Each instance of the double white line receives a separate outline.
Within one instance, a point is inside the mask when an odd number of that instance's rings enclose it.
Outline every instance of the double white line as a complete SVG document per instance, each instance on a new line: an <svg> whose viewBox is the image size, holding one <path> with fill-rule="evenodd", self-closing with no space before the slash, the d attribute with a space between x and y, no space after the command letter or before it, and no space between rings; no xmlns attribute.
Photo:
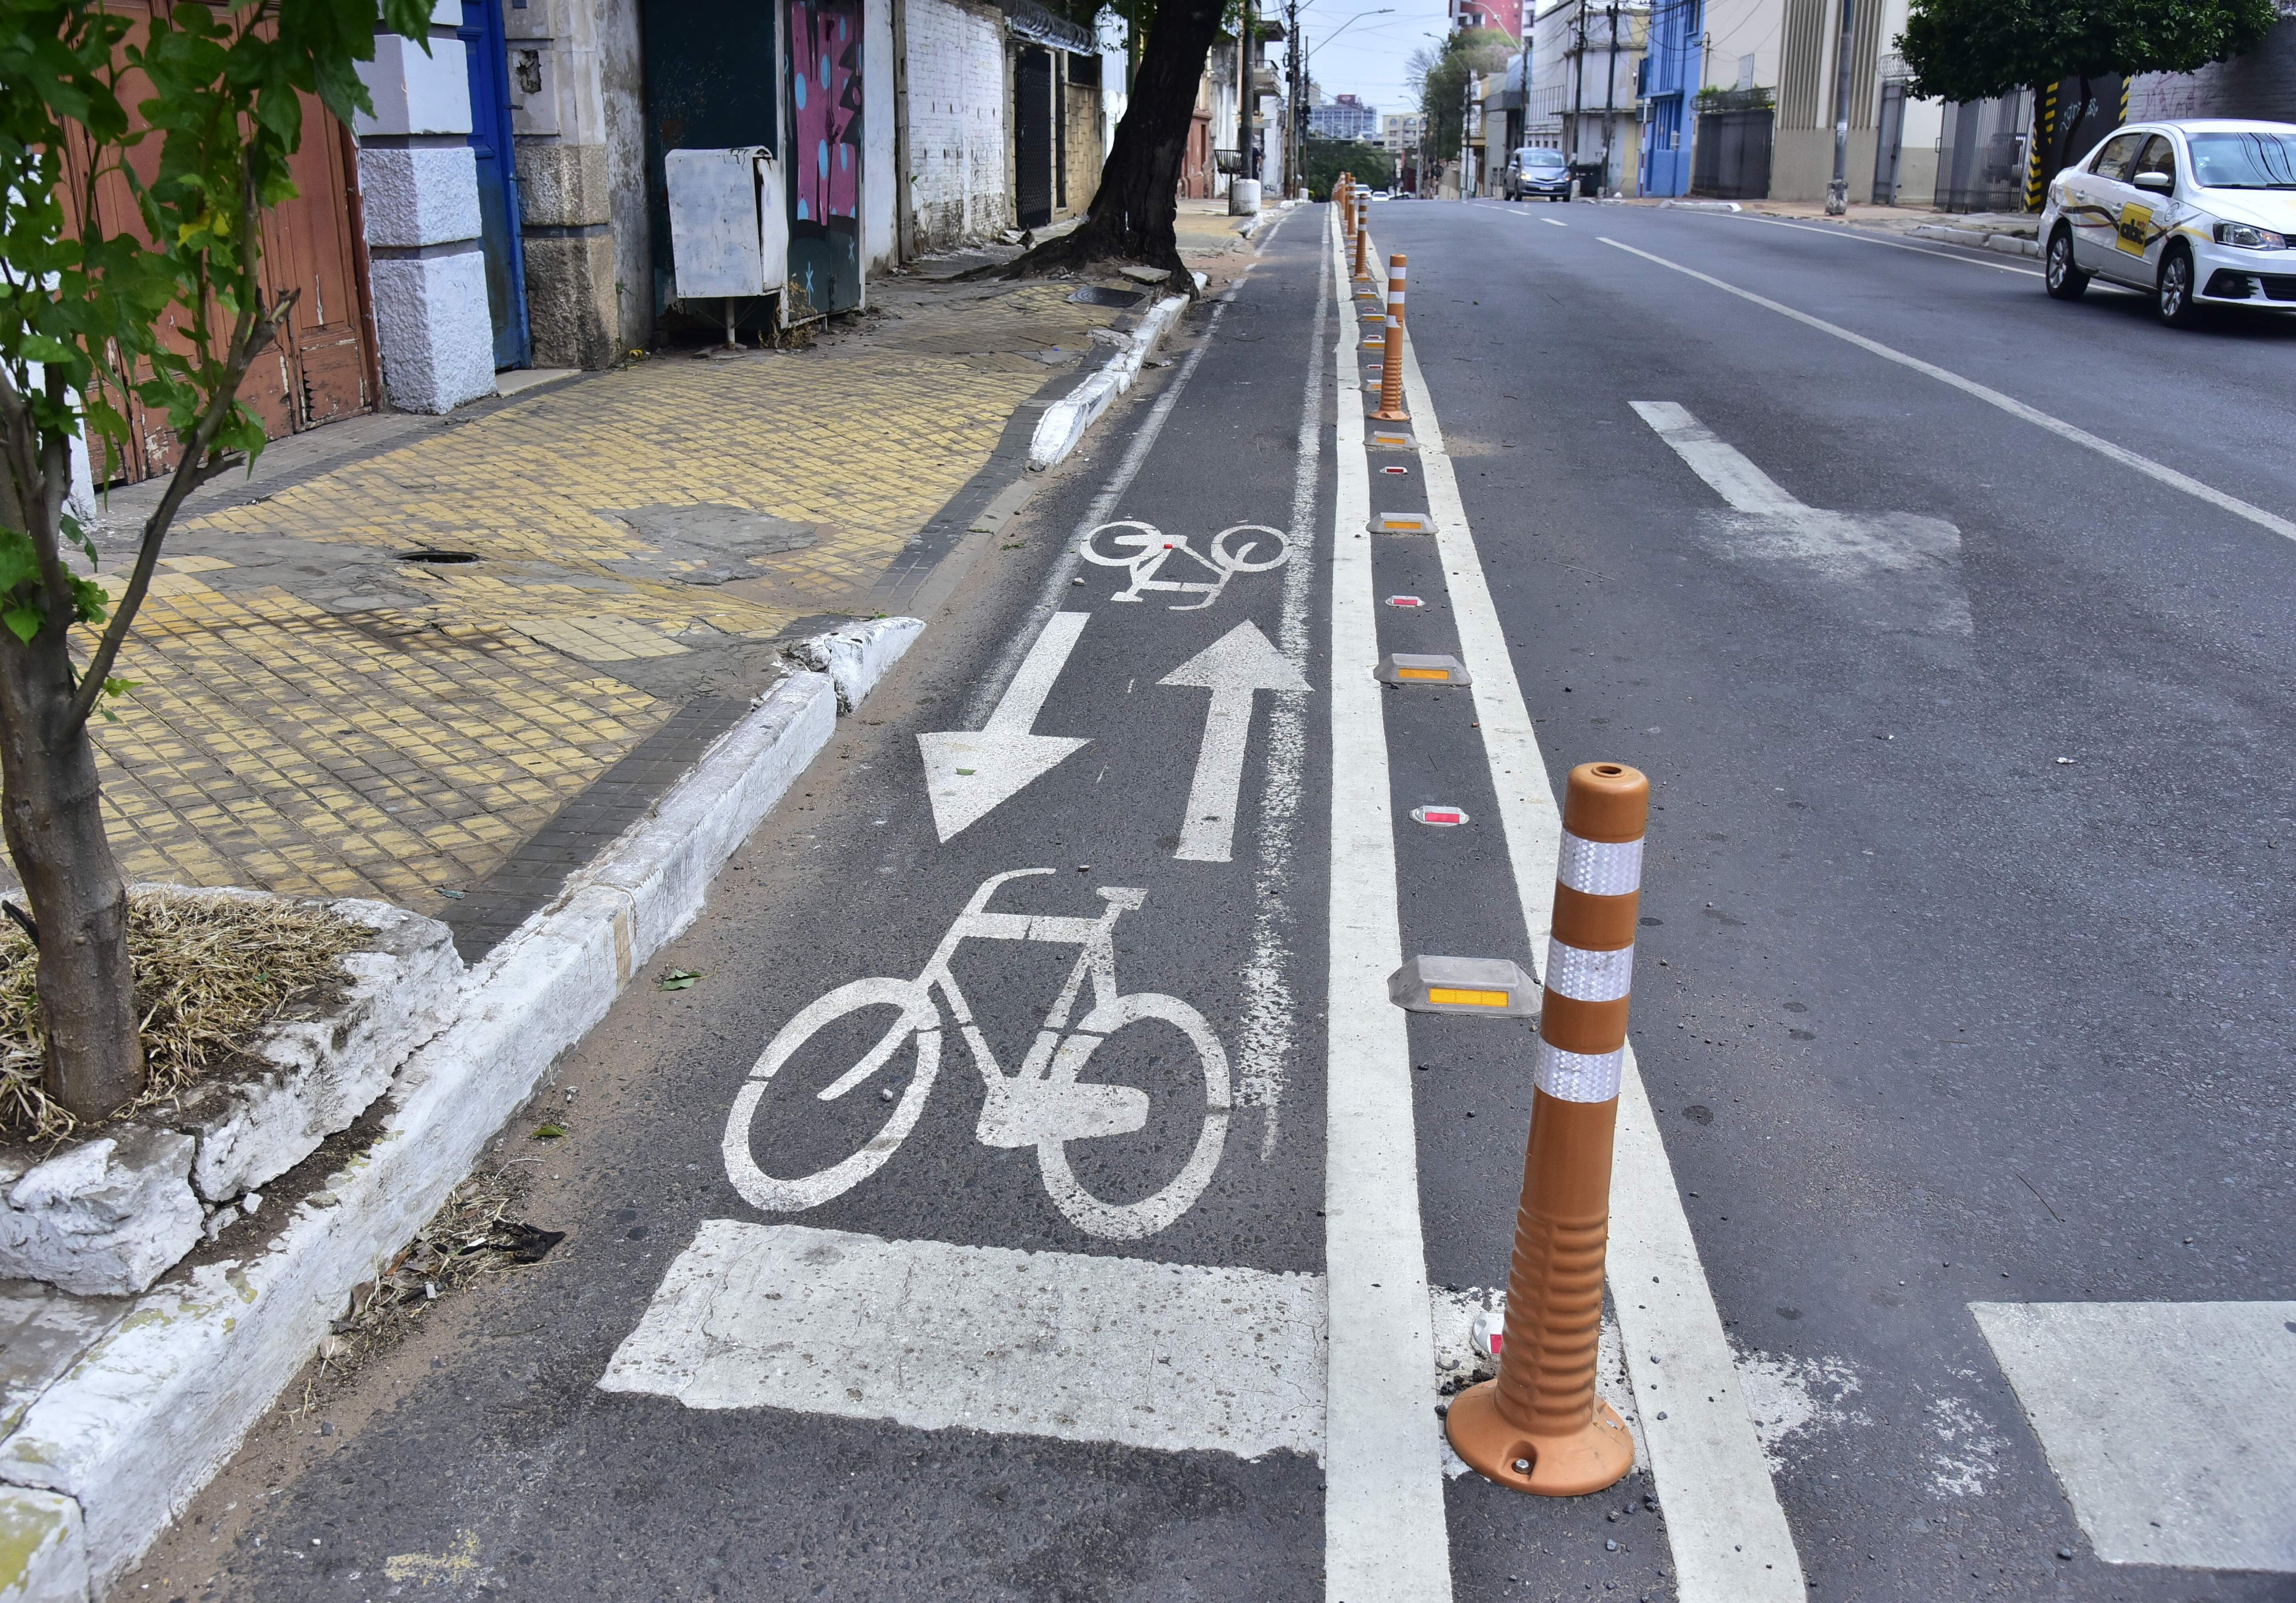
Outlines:
<svg viewBox="0 0 2296 1603"><path fill-rule="evenodd" d="M1336 353L1337 441L1332 649L1332 729L1326 1248L1329 1317L1325 1597L1332 1603L1447 1603L1452 1595L1439 1451L1426 1403L1433 1355L1413 1127L1412 1079L1405 1016L1386 1000L1385 977L1403 959L1382 691L1370 675L1378 657L1365 423L1351 320L1343 320ZM1630 1046L1625 1058L1611 1206L1610 1283L1684 1603L1800 1603L1807 1591L1796 1550L1739 1390L1737 1374ZM1544 962L1561 837L1558 806L1472 537L1429 392L1406 331L1403 346L1404 387L1513 873L1535 959ZM1334 212L1329 261L1344 304L1351 294Z"/></svg>

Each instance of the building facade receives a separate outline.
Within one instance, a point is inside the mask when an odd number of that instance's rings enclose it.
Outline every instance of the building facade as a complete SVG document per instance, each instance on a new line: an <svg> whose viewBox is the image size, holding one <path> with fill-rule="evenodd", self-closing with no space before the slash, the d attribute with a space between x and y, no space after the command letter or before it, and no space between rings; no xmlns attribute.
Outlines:
<svg viewBox="0 0 2296 1603"><path fill-rule="evenodd" d="M1651 27L1651 8L1645 0L1558 0L1535 16L1530 44L1529 91L1520 136L1526 144L1559 150L1606 193L1635 194L1640 181L1641 106L1636 91Z"/></svg>
<svg viewBox="0 0 2296 1603"><path fill-rule="evenodd" d="M1376 140L1381 119L1375 107L1365 104L1354 94L1340 94L1326 102L1316 104L1309 110L1309 134L1316 139L1371 142Z"/></svg>

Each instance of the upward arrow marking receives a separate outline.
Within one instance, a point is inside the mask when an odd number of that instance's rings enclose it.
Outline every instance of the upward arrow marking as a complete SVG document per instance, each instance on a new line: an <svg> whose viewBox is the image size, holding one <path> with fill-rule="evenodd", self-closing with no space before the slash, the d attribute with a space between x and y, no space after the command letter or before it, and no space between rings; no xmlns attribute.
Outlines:
<svg viewBox="0 0 2296 1603"><path fill-rule="evenodd" d="M1184 861L1224 863L1231 860L1234 830L1255 694L1260 691L1304 692L1310 688L1299 672L1248 619L1158 682L1162 685L1210 689L1212 694L1176 858Z"/></svg>
<svg viewBox="0 0 2296 1603"><path fill-rule="evenodd" d="M1061 611L1048 621L982 730L925 733L918 735L939 839L945 843L1089 741L1083 738L1037 736L1030 731L1090 615Z"/></svg>

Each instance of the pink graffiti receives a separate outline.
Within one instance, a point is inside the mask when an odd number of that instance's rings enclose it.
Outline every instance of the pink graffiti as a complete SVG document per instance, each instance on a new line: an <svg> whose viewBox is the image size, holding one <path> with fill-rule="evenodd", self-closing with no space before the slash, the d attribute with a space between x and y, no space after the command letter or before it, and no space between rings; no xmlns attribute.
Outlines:
<svg viewBox="0 0 2296 1603"><path fill-rule="evenodd" d="M857 218L862 161L861 26L858 5L818 0L791 0L789 10L795 135L789 162L799 220L820 222L832 217Z"/></svg>

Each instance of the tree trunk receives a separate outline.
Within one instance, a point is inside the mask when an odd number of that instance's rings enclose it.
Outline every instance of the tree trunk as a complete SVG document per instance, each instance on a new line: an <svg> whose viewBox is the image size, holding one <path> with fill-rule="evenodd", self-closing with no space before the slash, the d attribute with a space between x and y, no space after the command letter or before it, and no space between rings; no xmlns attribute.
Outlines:
<svg viewBox="0 0 2296 1603"><path fill-rule="evenodd" d="M47 1036L45 1082L48 1095L80 1120L101 1119L132 1100L143 1086L144 1062L127 938L127 896L104 830L94 749L85 721L70 717L73 680L62 630L44 630L29 647L0 649L0 830L26 891L38 936L37 994Z"/></svg>
<svg viewBox="0 0 2296 1603"><path fill-rule="evenodd" d="M1004 270L1007 277L1109 258L1136 261L1169 270L1176 286L1193 293L1193 281L1179 257L1175 229L1177 192L1199 88L1224 10L1221 0L1160 0L1148 35L1147 45L1087 217L1076 229L1023 255Z"/></svg>

